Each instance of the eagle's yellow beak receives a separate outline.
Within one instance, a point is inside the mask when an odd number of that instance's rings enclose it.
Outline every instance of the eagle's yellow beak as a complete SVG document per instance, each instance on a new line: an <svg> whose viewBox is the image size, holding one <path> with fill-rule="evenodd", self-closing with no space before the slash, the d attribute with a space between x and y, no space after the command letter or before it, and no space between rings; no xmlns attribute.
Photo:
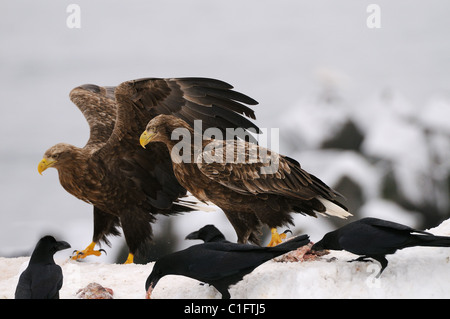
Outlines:
<svg viewBox="0 0 450 319"><path fill-rule="evenodd" d="M44 158L39 162L38 167L38 171L42 176L42 172L46 170L48 168L54 165L56 161L54 160L50 160L46 158Z"/></svg>
<svg viewBox="0 0 450 319"><path fill-rule="evenodd" d="M145 131L141 134L140 139L140 143L143 148L145 148L146 145L151 142L151 141L155 136L156 134L157 133L152 131L150 132Z"/></svg>

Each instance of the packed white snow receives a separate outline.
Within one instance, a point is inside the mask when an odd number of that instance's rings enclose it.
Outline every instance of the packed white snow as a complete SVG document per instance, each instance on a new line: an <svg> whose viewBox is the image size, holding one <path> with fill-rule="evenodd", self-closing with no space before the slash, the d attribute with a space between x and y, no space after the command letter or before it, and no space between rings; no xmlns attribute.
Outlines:
<svg viewBox="0 0 450 319"><path fill-rule="evenodd" d="M315 261L295 262L281 262L269 261L257 268L240 282L230 288L231 297L240 299L287 298L450 298L450 248L416 247L402 250L393 255L388 255L389 265L380 277L376 278L379 268L378 263L348 262L356 257L352 254L335 250ZM77 291L93 281L113 290L115 299L145 299L145 282L153 267L153 262L146 265L129 264L131 265L96 263L94 257L84 262L70 261L64 257L64 252L59 252L54 259L63 268L64 283L60 293L61 299L77 299ZM157 285L152 294L153 299L166 298L201 298L205 299L222 297L214 288L190 278L179 276L165 276ZM14 299L14 292L20 274L26 267L29 257L0 258L0 298ZM437 235L450 236L450 220L446 220L439 226L428 231Z"/></svg>

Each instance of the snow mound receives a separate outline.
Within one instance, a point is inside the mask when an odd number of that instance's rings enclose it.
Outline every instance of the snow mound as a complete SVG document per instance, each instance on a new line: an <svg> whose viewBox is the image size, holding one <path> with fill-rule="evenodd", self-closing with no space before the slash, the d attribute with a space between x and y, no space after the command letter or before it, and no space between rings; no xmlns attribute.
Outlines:
<svg viewBox="0 0 450 319"><path fill-rule="evenodd" d="M276 299L303 298L450 298L450 248L416 247L402 250L393 255L388 255L389 265L379 279L375 278L380 268L376 262L372 263L357 262L349 263L356 256L346 252L334 251L314 261L296 262L278 262L271 260L257 268L240 282L230 288L231 298L248 299L272 298ZM64 283L60 293L61 299L76 299L78 290L93 282L98 283L113 290L115 299L145 299L145 282L153 267L153 262L146 265L127 265L98 263L90 261L84 262L57 259L56 261L63 269ZM152 298L176 298L180 299L195 298L220 298L220 294L212 287L192 279L180 276L166 276L160 280L152 294ZM29 257L0 258L0 298L12 300L19 276L28 263ZM438 226L427 231L437 235L450 236L450 220L446 220Z"/></svg>

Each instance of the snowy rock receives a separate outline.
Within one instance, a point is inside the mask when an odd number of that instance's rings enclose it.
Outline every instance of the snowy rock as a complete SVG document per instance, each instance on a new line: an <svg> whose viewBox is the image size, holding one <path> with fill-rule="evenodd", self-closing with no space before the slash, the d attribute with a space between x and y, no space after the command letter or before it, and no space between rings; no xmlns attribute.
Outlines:
<svg viewBox="0 0 450 319"><path fill-rule="evenodd" d="M303 149L316 149L325 141L334 136L348 120L348 111L339 104L329 103L319 100L308 98L304 98L296 103L293 107L286 111L287 114L283 114L283 131L281 132L283 139L291 139L289 142L294 150Z"/></svg>

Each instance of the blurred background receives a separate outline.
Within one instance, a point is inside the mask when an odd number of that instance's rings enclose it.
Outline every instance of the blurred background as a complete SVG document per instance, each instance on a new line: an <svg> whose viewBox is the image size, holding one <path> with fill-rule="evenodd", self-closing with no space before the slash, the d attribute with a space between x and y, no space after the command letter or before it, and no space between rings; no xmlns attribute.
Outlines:
<svg viewBox="0 0 450 319"><path fill-rule="evenodd" d="M46 149L60 141L83 147L89 137L89 128L82 114L67 98L71 89L81 84L116 85L124 81L144 77L171 77L198 76L218 78L232 84L235 88L259 101L256 107L257 123L262 128L279 128L280 141L279 152L297 159L305 169L345 195L346 204L357 218L371 216L388 219L421 228L431 228L450 217L450 65L450 2L439 0L422 1L416 0L376 1L380 9L381 28L369 28L367 7L375 1L226 0L90 1L13 0L0 2L0 162L2 170L0 180L0 257L27 256L42 235L51 234L70 243L73 249L84 249L92 239L92 207L70 195L60 186L56 170L49 168L42 177L37 173L37 165ZM187 234L209 223L215 224L231 240L237 240L234 231L219 209L216 213L197 212L170 218L160 218L154 226L155 243L148 261L163 253L195 244L184 240ZM295 215L294 234L308 233L313 241L319 240L324 233L337 227L343 221L323 217L313 218ZM126 255L123 237L113 239L107 255L89 261L124 262ZM71 3L79 4L81 28L68 28L66 21L70 14L65 11Z"/></svg>

